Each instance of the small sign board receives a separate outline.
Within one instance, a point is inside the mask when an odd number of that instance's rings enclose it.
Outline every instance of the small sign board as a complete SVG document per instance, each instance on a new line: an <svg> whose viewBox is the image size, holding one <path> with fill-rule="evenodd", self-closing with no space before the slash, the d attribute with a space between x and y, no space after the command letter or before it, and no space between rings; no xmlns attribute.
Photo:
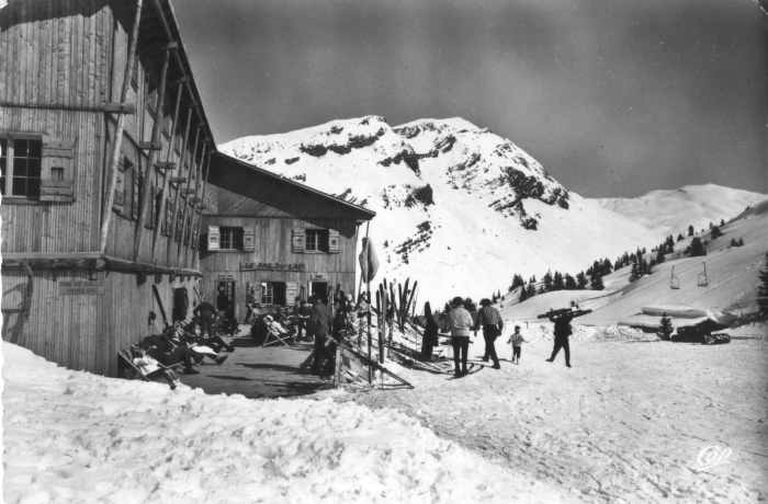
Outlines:
<svg viewBox="0 0 768 504"><path fill-rule="evenodd" d="M306 271L306 264L302 263L286 263L244 262L240 264L240 271L275 271L298 272L302 272Z"/></svg>
<svg viewBox="0 0 768 504"><path fill-rule="evenodd" d="M58 291L60 296L73 296L77 295L96 296L100 296L104 295L104 284L103 280L92 281L90 280L73 280L69 281L58 281Z"/></svg>

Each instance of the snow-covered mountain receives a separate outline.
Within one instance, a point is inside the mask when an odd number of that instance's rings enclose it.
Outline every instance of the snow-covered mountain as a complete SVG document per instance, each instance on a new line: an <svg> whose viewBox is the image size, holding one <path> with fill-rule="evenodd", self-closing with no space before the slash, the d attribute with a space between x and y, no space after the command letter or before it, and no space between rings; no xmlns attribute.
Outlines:
<svg viewBox="0 0 768 504"><path fill-rule="evenodd" d="M672 234L685 233L690 224L697 230L707 228L710 222L718 223L722 220L728 220L736 216L748 206L762 202L768 195L711 184L705 185L691 185L673 190L656 190L635 198L602 198L597 200L603 207L623 215L649 228L655 229L664 234Z"/></svg>
<svg viewBox="0 0 768 504"><path fill-rule="evenodd" d="M369 230L383 264L379 277L420 280L419 299L441 301L455 295L486 296L497 290L505 291L514 273L542 275L548 269L579 272L600 256L612 257L638 246L656 244L663 234L592 200L574 194L545 172L540 163L513 142L460 118L424 119L393 127L380 116L339 120L282 134L243 137L219 146L222 152L377 211Z"/></svg>

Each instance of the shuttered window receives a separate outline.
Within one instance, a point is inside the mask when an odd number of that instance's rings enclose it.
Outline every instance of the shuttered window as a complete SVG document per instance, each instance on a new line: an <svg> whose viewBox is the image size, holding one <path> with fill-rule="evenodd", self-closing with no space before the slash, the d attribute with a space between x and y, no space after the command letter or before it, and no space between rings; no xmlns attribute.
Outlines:
<svg viewBox="0 0 768 504"><path fill-rule="evenodd" d="M0 187L4 196L22 197L36 200L40 198L41 169L42 165L42 140L29 138L0 138Z"/></svg>
<svg viewBox="0 0 768 504"><path fill-rule="evenodd" d="M322 229L307 229L305 232L305 251L313 251L328 252L329 238L329 234L328 230Z"/></svg>

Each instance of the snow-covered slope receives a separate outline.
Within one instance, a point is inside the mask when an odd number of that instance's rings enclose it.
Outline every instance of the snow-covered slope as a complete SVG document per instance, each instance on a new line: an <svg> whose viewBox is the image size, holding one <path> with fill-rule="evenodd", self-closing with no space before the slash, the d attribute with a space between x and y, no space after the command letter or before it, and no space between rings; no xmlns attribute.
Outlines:
<svg viewBox="0 0 768 504"><path fill-rule="evenodd" d="M728 221L744 210L746 206L755 204L765 199L767 195L758 193L726 187L714 184L684 186L675 190L656 190L636 198L603 198L597 200L603 207L626 216L635 221L666 235L671 234L685 233L690 224L697 230L708 227L710 222L719 223L721 219Z"/></svg>
<svg viewBox="0 0 768 504"><path fill-rule="evenodd" d="M707 256L688 257L681 253L689 243L688 239L675 243L675 252L664 262L655 266L652 274L630 283L628 279L630 267L625 267L604 277L606 289L602 291L559 291L538 295L518 305L511 299L503 309L507 317L520 320L535 320L536 315L553 308L567 307L571 300L578 302L582 308L594 309L593 313L578 319L579 324L606 326L633 319L643 307L683 305L703 310L730 311L736 314L752 313L757 310L758 273L763 266L768 245L768 199L751 207L751 208L721 228L723 235L712 240L709 231L699 237L707 243ZM669 287L672 267L679 284L675 290ZM744 246L731 246L731 239L743 240ZM705 269L706 264L706 283L699 280Z"/></svg>
<svg viewBox="0 0 768 504"><path fill-rule="evenodd" d="M380 277L420 280L420 299L442 301L453 295L485 296L498 289L505 291L514 273L540 274L549 269L578 272L598 257L616 255L639 245L658 242L659 234L570 191L546 173L541 164L514 143L462 119L422 119L392 128L382 117L372 116L337 121L283 134L243 137L219 147L225 153L365 206L378 212L369 230L383 263Z"/></svg>

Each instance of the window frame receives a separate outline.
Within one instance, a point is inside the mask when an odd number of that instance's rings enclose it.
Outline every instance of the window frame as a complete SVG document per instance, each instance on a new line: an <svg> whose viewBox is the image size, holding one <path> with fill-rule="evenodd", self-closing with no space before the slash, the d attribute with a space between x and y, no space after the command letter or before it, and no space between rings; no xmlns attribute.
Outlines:
<svg viewBox="0 0 768 504"><path fill-rule="evenodd" d="M1 133L0 138L5 140L5 148L3 151L5 162L4 187L0 187L0 195L6 200L20 202L40 202L40 189L42 184L43 166L43 150L44 148L42 135L31 133ZM20 140L23 141L33 141L39 143L39 151L37 177L30 177L28 174L22 177L27 180L36 178L38 182L37 194L30 196L29 193L25 194L12 194L13 190L15 163L15 143ZM24 159L36 159L27 157Z"/></svg>
<svg viewBox="0 0 768 504"><path fill-rule="evenodd" d="M219 251L243 251L244 232L244 228L239 226L219 226Z"/></svg>
<svg viewBox="0 0 768 504"><path fill-rule="evenodd" d="M312 253L329 253L329 232L327 229L315 228L310 229L305 229L305 236L304 251Z"/></svg>

